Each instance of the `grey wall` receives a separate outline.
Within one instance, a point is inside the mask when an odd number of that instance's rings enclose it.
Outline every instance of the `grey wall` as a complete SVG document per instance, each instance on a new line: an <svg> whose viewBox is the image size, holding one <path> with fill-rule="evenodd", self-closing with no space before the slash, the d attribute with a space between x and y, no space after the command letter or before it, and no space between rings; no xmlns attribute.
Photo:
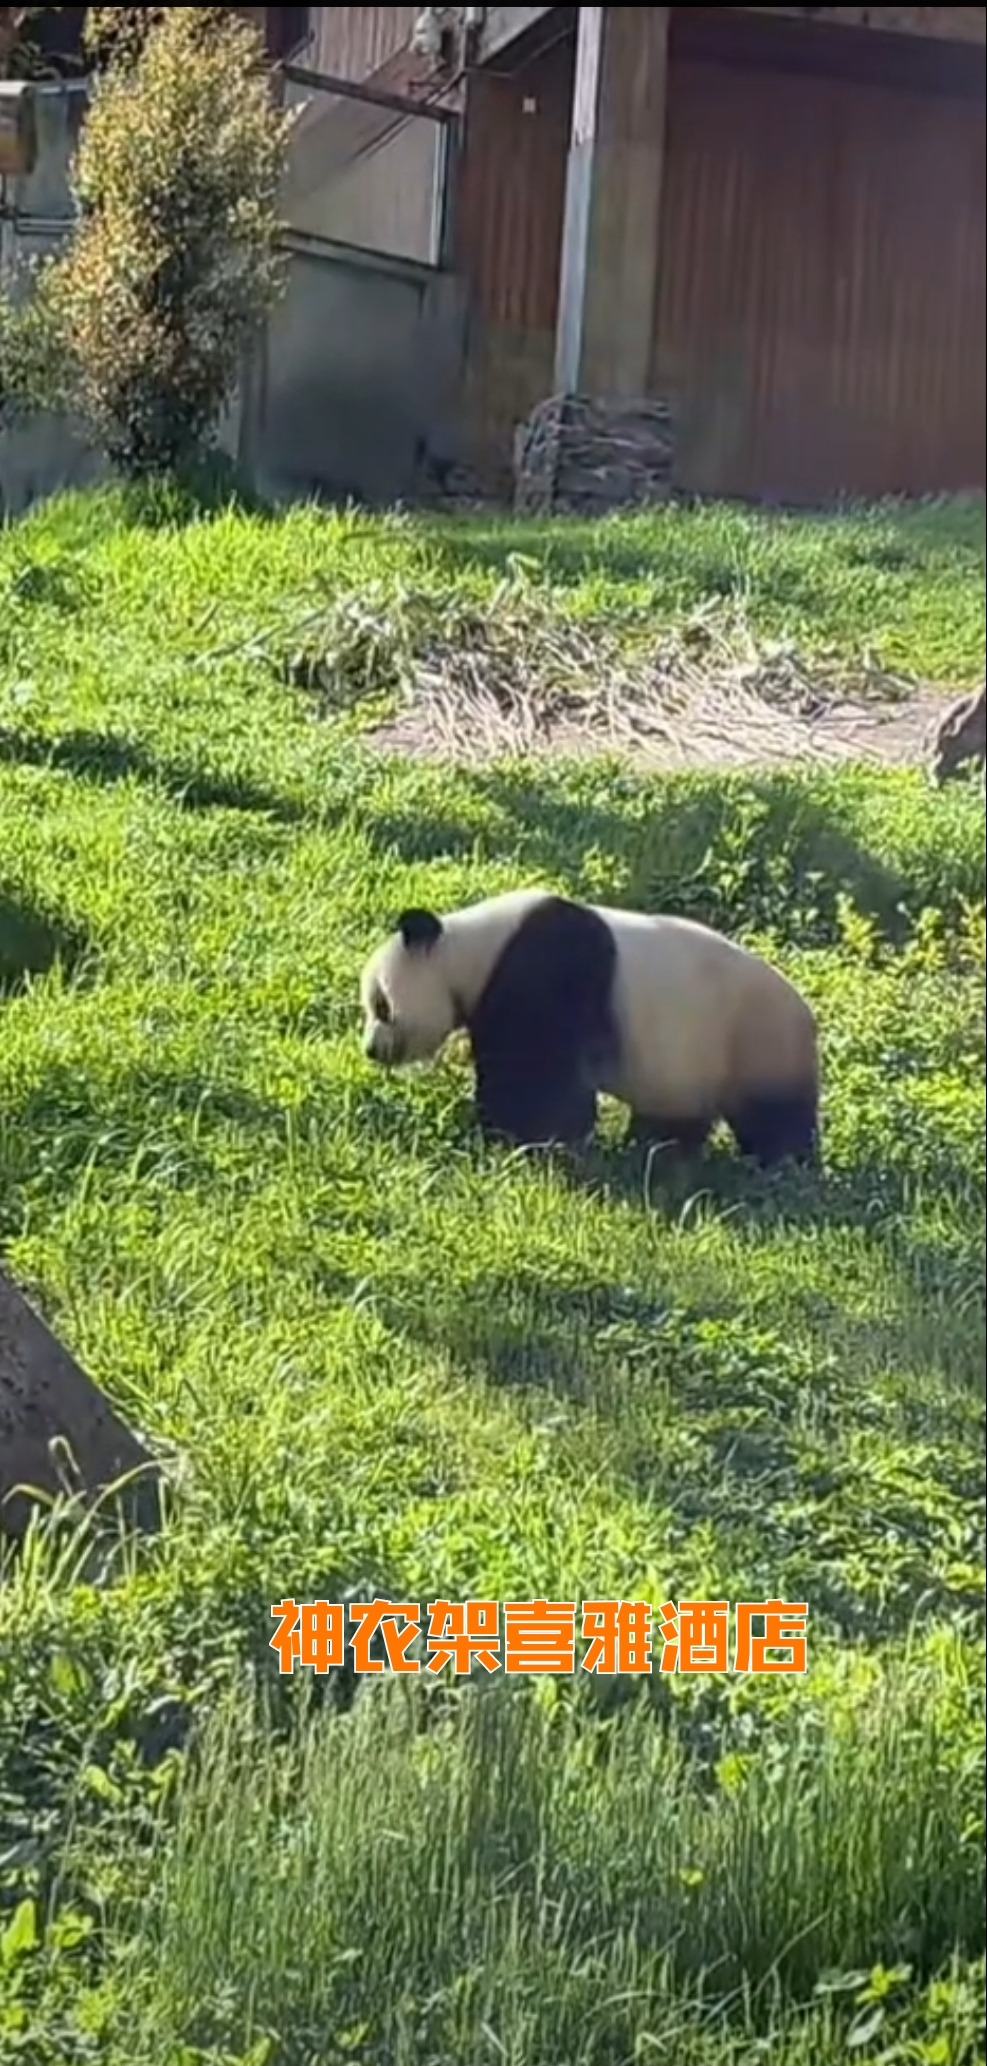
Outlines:
<svg viewBox="0 0 987 2066"><path fill-rule="evenodd" d="M403 118L392 109L350 99L326 89L302 87L289 78L284 84L284 102L293 110L294 127L281 203L283 217L290 230L430 265L440 261L448 158L446 125L425 113Z"/></svg>
<svg viewBox="0 0 987 2066"><path fill-rule="evenodd" d="M443 458L452 456L451 412L464 342L460 300L454 278L435 269L342 246L293 237L287 294L271 321L247 389L242 442L244 460L261 490L283 494L323 491L384 503L411 493L422 447Z"/></svg>

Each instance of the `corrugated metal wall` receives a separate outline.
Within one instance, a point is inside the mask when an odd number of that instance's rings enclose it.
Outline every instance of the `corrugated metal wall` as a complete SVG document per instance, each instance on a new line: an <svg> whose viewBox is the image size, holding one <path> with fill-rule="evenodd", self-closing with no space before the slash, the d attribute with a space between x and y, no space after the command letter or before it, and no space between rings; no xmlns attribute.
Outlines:
<svg viewBox="0 0 987 2066"><path fill-rule="evenodd" d="M469 83L467 119L457 198L457 249L476 308L492 321L538 329L555 328L574 59L574 40L568 35L514 74L475 73Z"/></svg>
<svg viewBox="0 0 987 2066"><path fill-rule="evenodd" d="M495 484L508 487L514 428L552 388L561 247L575 46L569 26L556 41L507 76L478 71L469 79L464 142L455 200L456 266L466 285L468 303L466 402L471 457Z"/></svg>
<svg viewBox="0 0 987 2066"><path fill-rule="evenodd" d="M936 92L842 75L822 76L716 60L673 43L662 210L660 279L653 360L653 385L677 394L682 412L680 478L691 491L812 500L839 494L948 491L983 485L985 425L985 122L983 92Z"/></svg>

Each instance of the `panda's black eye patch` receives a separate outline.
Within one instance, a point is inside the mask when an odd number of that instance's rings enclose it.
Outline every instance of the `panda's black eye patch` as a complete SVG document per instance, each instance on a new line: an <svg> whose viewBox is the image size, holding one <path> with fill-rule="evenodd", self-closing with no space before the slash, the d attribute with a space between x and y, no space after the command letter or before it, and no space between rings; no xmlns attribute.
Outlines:
<svg viewBox="0 0 987 2066"><path fill-rule="evenodd" d="M374 1017L381 1023L386 1025L391 1023L393 1014L389 1000L382 991L376 991L373 1000L373 1009Z"/></svg>

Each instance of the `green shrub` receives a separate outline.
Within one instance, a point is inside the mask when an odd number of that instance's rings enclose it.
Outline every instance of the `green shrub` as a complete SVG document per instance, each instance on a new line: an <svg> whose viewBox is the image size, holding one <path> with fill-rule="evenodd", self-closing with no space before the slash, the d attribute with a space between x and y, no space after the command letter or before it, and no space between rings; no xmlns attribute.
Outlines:
<svg viewBox="0 0 987 2066"><path fill-rule="evenodd" d="M221 8L174 7L156 12L141 38L115 37L99 65L74 172L80 217L68 247L44 272L34 322L63 341L59 393L47 393L48 402L70 405L94 443L120 471L131 476L169 472L195 458L210 441L238 378L243 352L281 287L275 206L289 119L275 107L256 30Z"/></svg>

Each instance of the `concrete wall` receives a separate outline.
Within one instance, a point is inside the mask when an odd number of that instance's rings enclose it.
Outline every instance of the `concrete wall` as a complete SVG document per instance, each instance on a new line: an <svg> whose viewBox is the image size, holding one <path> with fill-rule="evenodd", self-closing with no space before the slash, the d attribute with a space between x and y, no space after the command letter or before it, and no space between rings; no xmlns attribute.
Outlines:
<svg viewBox="0 0 987 2066"><path fill-rule="evenodd" d="M391 111L323 92L312 93L289 84L285 100L298 108L289 169L282 200L283 216L291 230L425 264L436 264L440 254L445 153L444 125L426 117L403 118Z"/></svg>
<svg viewBox="0 0 987 2066"><path fill-rule="evenodd" d="M321 492L385 503L411 494L424 452L444 460L455 457L452 421L462 348L462 314L456 281L437 270L343 246L292 237L289 289L272 321L249 386L244 415L243 455L262 492L287 497Z"/></svg>

